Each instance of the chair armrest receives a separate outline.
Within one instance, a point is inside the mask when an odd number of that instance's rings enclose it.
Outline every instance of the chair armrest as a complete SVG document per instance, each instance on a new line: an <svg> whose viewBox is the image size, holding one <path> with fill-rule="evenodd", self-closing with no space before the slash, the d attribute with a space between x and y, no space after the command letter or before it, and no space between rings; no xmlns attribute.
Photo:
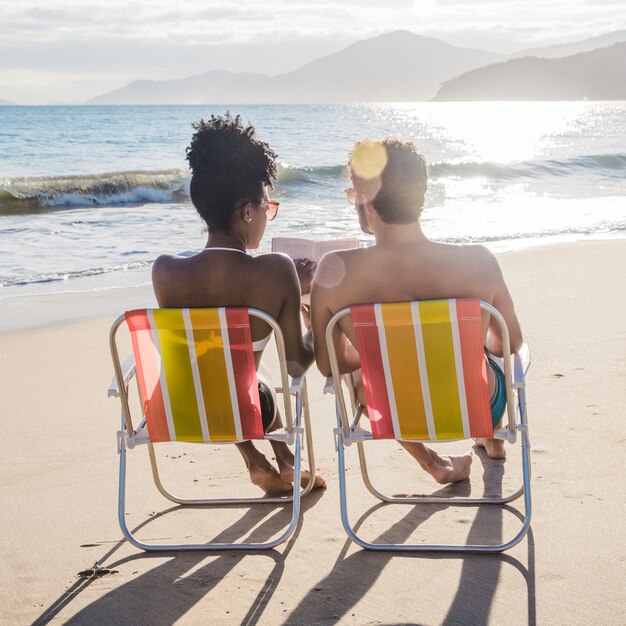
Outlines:
<svg viewBox="0 0 626 626"><path fill-rule="evenodd" d="M301 376L292 378L289 390L289 395L295 395L302 392L302 387L305 375Z"/></svg>
<svg viewBox="0 0 626 626"><path fill-rule="evenodd" d="M136 372L135 360L133 355L129 355L122 364L122 375L125 388L127 389L130 381ZM116 377L114 376L107 392L107 397L120 397L120 391L118 387Z"/></svg>
<svg viewBox="0 0 626 626"><path fill-rule="evenodd" d="M514 377L513 384L514 388L524 387L526 374L530 366L531 360L530 351L528 345L524 342L518 352L513 355L514 359Z"/></svg>
<svg viewBox="0 0 626 626"><path fill-rule="evenodd" d="M328 377L327 376L323 389L323 394L326 395L328 394L333 395L336 393L336 389L334 384L334 380L332 376Z"/></svg>

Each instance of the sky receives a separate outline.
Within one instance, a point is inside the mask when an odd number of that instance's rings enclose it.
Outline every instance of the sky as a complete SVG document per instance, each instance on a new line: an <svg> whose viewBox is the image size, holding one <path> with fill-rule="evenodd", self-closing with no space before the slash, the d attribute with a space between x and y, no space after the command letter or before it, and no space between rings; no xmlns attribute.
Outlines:
<svg viewBox="0 0 626 626"><path fill-rule="evenodd" d="M527 48L577 40L626 28L625 0L312 0L177 0L9 0L0 0L0 99L22 104L79 103L138 79L162 80L187 77L214 69L258 72L271 75L293 70L311 60L339 50L356 41L399 29L440 38L452 44L509 54Z"/></svg>

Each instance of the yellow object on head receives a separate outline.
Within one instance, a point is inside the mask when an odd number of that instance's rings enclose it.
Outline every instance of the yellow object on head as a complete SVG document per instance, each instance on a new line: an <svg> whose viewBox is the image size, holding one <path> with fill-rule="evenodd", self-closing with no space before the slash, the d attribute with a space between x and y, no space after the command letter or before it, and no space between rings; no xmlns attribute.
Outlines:
<svg viewBox="0 0 626 626"><path fill-rule="evenodd" d="M356 176L362 179L369 180L380 177L386 166L388 161L387 152L385 146L379 141L371 140L367 139L360 142L353 148L351 159L351 169Z"/></svg>

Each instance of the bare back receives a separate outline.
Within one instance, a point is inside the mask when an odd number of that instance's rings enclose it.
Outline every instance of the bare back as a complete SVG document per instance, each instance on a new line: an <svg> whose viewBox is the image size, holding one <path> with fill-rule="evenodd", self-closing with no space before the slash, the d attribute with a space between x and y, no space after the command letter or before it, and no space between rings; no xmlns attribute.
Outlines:
<svg viewBox="0 0 626 626"><path fill-rule="evenodd" d="M498 308L504 316L516 342L522 338L510 295L495 258L485 247L441 244L424 238L417 246L415 242L394 242L392 246L378 244L369 248L339 252L328 255L321 261L315 279L312 298L313 306L313 324L318 365L324 372L327 364L327 352L323 345L324 329L333 314L345 306L362 303L440 299L456 297L479 298ZM355 342L354 332L348 317L341 321L341 329L354 346ZM489 314L484 314L483 319L485 336L489 327Z"/></svg>
<svg viewBox="0 0 626 626"><path fill-rule="evenodd" d="M303 346L300 319L300 288L296 272L292 262L289 258L279 254L269 254L253 257L236 250L206 250L191 257L160 256L154 263L152 275L154 291L160 307L213 307L222 306L259 308L277 320L284 336L288 361L306 365L311 358ZM251 319L252 341L258 341L270 334L270 328L261 320ZM254 354L259 362L261 353Z"/></svg>

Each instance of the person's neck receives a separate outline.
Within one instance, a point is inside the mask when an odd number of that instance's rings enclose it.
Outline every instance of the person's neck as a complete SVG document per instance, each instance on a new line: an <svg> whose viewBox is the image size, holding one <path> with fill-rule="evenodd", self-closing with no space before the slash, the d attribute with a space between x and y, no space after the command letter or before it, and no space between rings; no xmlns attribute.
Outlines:
<svg viewBox="0 0 626 626"><path fill-rule="evenodd" d="M407 224L389 224L379 221L373 229L376 245L382 247L389 247L401 245L424 245L430 241L423 232L419 221Z"/></svg>
<svg viewBox="0 0 626 626"><path fill-rule="evenodd" d="M245 252L246 250L246 242L240 237L230 234L219 232L209 233L205 249L216 248L227 248L236 249Z"/></svg>

